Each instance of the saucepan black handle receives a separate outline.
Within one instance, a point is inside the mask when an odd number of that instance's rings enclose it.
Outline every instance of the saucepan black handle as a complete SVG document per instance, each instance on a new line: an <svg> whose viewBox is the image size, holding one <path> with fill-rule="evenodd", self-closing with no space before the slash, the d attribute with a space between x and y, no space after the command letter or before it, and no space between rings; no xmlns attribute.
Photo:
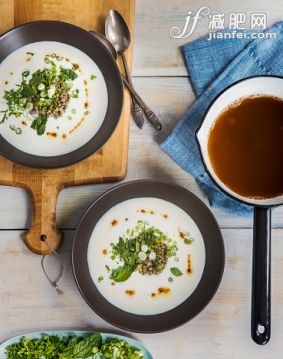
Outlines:
<svg viewBox="0 0 283 359"><path fill-rule="evenodd" d="M271 314L271 277L270 273L271 269L271 208L259 207L255 207L254 212L253 260L252 285L252 304L251 327L251 334L254 341L258 344L262 345L268 343L270 338L271 328L270 318Z"/></svg>

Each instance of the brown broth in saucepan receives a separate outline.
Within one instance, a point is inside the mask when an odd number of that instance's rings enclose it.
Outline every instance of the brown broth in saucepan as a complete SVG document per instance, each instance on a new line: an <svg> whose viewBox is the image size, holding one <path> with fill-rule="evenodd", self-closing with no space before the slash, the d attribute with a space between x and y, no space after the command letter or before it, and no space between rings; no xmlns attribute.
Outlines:
<svg viewBox="0 0 283 359"><path fill-rule="evenodd" d="M209 156L213 169L220 180L230 189L240 195L251 198L261 199L274 197L283 194L283 100L274 97L261 95L263 96L246 97L228 107L219 116L210 132L208 142L208 150Z"/></svg>

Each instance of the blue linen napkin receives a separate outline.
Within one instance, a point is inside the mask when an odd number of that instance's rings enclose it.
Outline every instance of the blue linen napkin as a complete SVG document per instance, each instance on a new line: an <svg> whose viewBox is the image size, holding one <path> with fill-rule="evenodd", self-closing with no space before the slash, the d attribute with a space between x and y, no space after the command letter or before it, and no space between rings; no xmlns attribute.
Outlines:
<svg viewBox="0 0 283 359"><path fill-rule="evenodd" d="M241 79L256 75L278 75L283 76L283 22L278 22L265 32L276 33L276 39L213 39L209 41L205 37L184 45L182 49L192 86L195 92L197 99L167 138L161 145L162 149L177 163L186 171L191 174L207 196L211 206L222 210L227 213L237 215L249 215L253 212L251 207L240 203L227 196L212 182L203 165L201 160L198 146L195 138L195 134L211 101L224 89L229 85Z"/></svg>

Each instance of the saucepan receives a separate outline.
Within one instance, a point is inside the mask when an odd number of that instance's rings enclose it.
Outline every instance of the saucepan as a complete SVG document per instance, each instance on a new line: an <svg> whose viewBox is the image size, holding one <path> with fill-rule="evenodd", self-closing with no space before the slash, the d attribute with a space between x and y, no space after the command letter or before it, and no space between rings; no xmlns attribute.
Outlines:
<svg viewBox="0 0 283 359"><path fill-rule="evenodd" d="M275 76L256 76L241 80L233 84L218 95L210 105L205 115L202 123L196 135L204 165L211 178L218 187L229 196L245 204L254 206L254 223L253 246L252 296L251 323L251 334L254 341L259 344L265 344L269 341L271 324L270 319L271 300L270 296L271 288L270 272L271 266L271 207L283 204L283 195L272 198L264 199L258 199L250 198L237 194L225 185L218 177L213 168L209 157L208 148L208 138L215 121L220 113L232 103L243 97L247 97L255 94L262 95L266 95L283 98L283 78ZM235 167L235 174L237 170Z"/></svg>

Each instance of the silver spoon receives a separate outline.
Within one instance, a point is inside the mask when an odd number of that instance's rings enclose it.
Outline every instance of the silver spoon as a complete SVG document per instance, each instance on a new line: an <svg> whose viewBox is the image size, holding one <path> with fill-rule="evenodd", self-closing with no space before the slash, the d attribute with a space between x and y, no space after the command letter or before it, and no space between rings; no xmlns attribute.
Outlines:
<svg viewBox="0 0 283 359"><path fill-rule="evenodd" d="M102 43L109 52L113 57L116 61L118 56L116 49L114 47L107 38L100 33L95 31L90 31L91 34ZM131 93L132 97L134 97L136 101L140 106L144 112L149 111L150 111L148 107L133 87L124 76L122 73L121 75L123 82ZM161 125L160 123L160 127L156 128L161 131Z"/></svg>
<svg viewBox="0 0 283 359"><path fill-rule="evenodd" d="M126 74L129 84L133 87L131 76L127 63L125 55L125 50L129 47L130 43L130 34L129 29L125 21L119 12L111 8L108 13L105 23L105 31L106 37L114 47L117 52L121 55ZM150 108L144 103L145 107L142 107L147 118L154 128L161 131L162 126L158 118ZM127 84L125 83L127 86L129 88Z"/></svg>
<svg viewBox="0 0 283 359"><path fill-rule="evenodd" d="M138 126L141 130L144 124L144 114L140 106L134 97L132 97L133 114L133 118L137 126ZM125 70L126 76L130 84L130 85L134 86L133 85L125 58L124 53L122 57ZM114 49L116 53L116 57L113 58L117 58L117 53L116 49ZM129 32L128 35L130 36Z"/></svg>

